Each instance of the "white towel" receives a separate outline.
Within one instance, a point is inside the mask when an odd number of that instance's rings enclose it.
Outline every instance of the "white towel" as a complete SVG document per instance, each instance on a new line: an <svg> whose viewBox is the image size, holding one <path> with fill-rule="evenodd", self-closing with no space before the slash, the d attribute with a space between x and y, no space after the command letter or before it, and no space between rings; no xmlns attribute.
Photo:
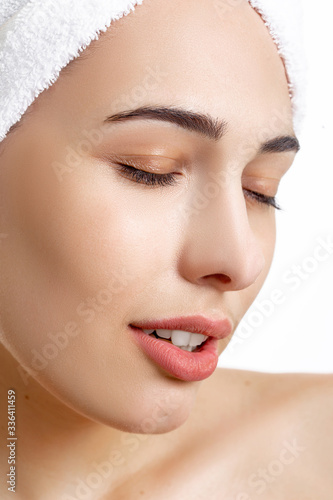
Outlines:
<svg viewBox="0 0 333 500"><path fill-rule="evenodd" d="M110 26L111 22L118 19L134 10L135 6L141 4L145 0L0 0L0 142L4 139L12 125L18 122L24 113L37 96L56 81L62 69L104 31ZM299 130L304 107L303 99L304 93L304 60L300 32L300 17L297 5L299 0L249 0L251 4L261 15L268 27L285 63L289 81L294 115L294 125L295 131Z"/></svg>
<svg viewBox="0 0 333 500"><path fill-rule="evenodd" d="M289 83L289 89L292 102L294 120L294 128L296 133L300 133L303 119L305 114L307 77L307 65L303 43L303 13L301 0L249 0L250 4L261 16L268 28L273 39L277 46L280 55L284 62Z"/></svg>

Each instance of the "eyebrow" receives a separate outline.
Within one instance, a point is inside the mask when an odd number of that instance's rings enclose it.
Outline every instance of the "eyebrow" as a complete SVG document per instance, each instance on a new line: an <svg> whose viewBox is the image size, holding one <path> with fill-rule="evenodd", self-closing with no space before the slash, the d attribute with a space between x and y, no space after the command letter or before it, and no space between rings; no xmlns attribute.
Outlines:
<svg viewBox="0 0 333 500"><path fill-rule="evenodd" d="M118 122L137 118L163 121L178 125L184 129L201 134L210 139L217 141L221 139L225 134L227 130L227 122L213 117L208 114L192 111L180 108L164 106L143 106L138 108L121 112L108 116L104 122L107 123ZM294 136L290 135L279 136L269 140L261 144L259 150L260 154L293 151L298 152L300 148L299 140Z"/></svg>

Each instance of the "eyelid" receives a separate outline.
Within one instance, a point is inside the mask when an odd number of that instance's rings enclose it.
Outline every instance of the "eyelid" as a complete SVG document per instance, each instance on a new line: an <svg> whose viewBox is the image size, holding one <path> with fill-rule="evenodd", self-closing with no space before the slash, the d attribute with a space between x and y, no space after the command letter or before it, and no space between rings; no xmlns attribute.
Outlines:
<svg viewBox="0 0 333 500"><path fill-rule="evenodd" d="M124 155L120 156L115 154L110 155L103 155L107 160L117 165L117 169L128 178L133 180L139 184L145 184L148 186L170 186L176 184L176 176L181 172L176 172L172 171L168 172L156 173L156 169L149 167L152 171L146 170L147 167L146 162L142 162L142 158L152 158L156 162L156 158L170 161L170 158L163 157L158 155ZM274 195L265 194L255 189L251 189L243 186L243 191L247 193L247 197L251 199L259 205L264 205L273 207L278 210L280 209ZM256 177L251 177L255 179L255 184L263 184L263 180ZM180 164L176 160L172 159L173 163ZM245 178L249 179L250 177L246 176Z"/></svg>
<svg viewBox="0 0 333 500"><path fill-rule="evenodd" d="M138 169L133 166L118 162L115 164L118 171L127 178L134 181L139 184L143 184L147 186L168 186L175 185L176 181L177 173L170 173L158 174L150 172L140 169Z"/></svg>
<svg viewBox="0 0 333 500"><path fill-rule="evenodd" d="M272 197L276 196L279 186L281 178L268 177L262 178L264 177L248 176L242 176L242 185L244 189L251 191L258 192L265 196Z"/></svg>
<svg viewBox="0 0 333 500"><path fill-rule="evenodd" d="M173 171L180 172L180 166L179 161L174 159L158 155L121 155L113 154L111 155L107 155L107 159L112 162L115 163L128 165L129 167L133 167L143 171L149 171L152 173L156 173L156 175L162 175Z"/></svg>

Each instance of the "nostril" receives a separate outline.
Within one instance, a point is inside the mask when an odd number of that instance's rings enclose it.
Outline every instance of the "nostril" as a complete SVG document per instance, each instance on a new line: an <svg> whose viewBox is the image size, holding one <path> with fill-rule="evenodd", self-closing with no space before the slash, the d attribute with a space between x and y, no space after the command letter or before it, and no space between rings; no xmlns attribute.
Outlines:
<svg viewBox="0 0 333 500"><path fill-rule="evenodd" d="M219 281L220 282L224 284L228 284L231 282L231 278L230 277L226 275L221 273L216 273L218 274L211 274L205 277L207 279L212 279L212 278Z"/></svg>
<svg viewBox="0 0 333 500"><path fill-rule="evenodd" d="M220 281L225 284L229 284L231 282L231 278L228 276L224 274L217 274L213 275L215 277Z"/></svg>
<svg viewBox="0 0 333 500"><path fill-rule="evenodd" d="M225 274L218 274L220 282L221 280L222 282L223 283L231 283L231 278Z"/></svg>

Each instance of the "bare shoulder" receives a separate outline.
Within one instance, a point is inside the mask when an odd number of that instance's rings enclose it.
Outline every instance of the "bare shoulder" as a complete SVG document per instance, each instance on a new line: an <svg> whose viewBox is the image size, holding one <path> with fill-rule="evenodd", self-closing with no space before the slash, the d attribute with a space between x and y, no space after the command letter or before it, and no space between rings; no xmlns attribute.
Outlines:
<svg viewBox="0 0 333 500"><path fill-rule="evenodd" d="M232 394L241 396L243 401L250 405L254 403L271 404L287 403L302 404L307 403L311 406L313 402L325 401L326 411L328 412L333 411L333 373L322 374L318 373L270 373L245 370L218 368L210 379L207 379L205 388L208 399L211 398L215 399L215 395L219 393L219 400L221 397L221 389L230 398Z"/></svg>
<svg viewBox="0 0 333 500"><path fill-rule="evenodd" d="M328 500L332 498L333 480L331 472L333 468L333 374L318 374L296 373L273 374L241 370L217 369L213 376L207 380L200 397L203 405L206 421L211 423L214 430L214 440L219 443L219 455L225 467L235 458L237 478L242 477L238 490L249 494L243 498L258 498L253 494L275 494L274 498L282 499L296 498ZM233 474L230 482L235 483Z"/></svg>
<svg viewBox="0 0 333 500"><path fill-rule="evenodd" d="M289 373L264 373L244 370L228 369L217 369L213 376L202 386L202 392L198 394L198 421L210 422L211 427L215 429L216 435L224 438L226 430L242 434L245 441L250 437L256 436L257 442L261 445L266 442L279 444L284 437L292 438L302 442L308 451L308 462L314 461L333 464L333 374Z"/></svg>
<svg viewBox="0 0 333 500"><path fill-rule="evenodd" d="M253 413L259 410L261 414L276 412L278 414L293 414L298 415L304 425L313 422L314 425L328 425L333 431L333 374L301 373L267 373L245 370L218 368L205 387L205 402L207 406L213 405L216 411L221 411L224 415L227 407L231 410L234 419L239 412L243 415L247 412Z"/></svg>
<svg viewBox="0 0 333 500"><path fill-rule="evenodd" d="M333 436L333 374L273 374L242 370L218 368L212 376L200 383L195 404L189 418L182 426L163 438L172 445L171 459L166 470L177 473L182 480L186 477L187 498L226 498L234 500L251 500L273 498L277 500L314 499L331 500L333 488L332 464ZM207 496L207 484L211 489Z"/></svg>

